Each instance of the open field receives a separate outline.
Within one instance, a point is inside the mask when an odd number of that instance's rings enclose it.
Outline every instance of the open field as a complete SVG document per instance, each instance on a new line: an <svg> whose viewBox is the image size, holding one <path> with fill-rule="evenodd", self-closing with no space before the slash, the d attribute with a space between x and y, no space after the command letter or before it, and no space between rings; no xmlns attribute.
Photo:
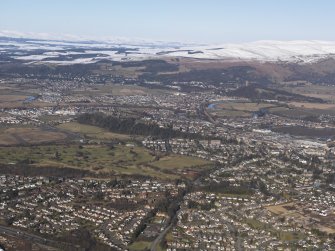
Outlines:
<svg viewBox="0 0 335 251"><path fill-rule="evenodd" d="M326 217L321 217L312 213L309 213L301 209L301 205L297 205L294 201L293 202L287 203L276 205L266 207L267 210L279 217L289 217L293 219L298 224L303 225L309 223L307 222L312 222L310 218L318 219L316 220L320 223L316 224L314 223L311 225L312 227L328 234L335 233L335 229L333 225L334 216L330 215ZM280 238L286 240L291 240L292 236L292 233L283 232Z"/></svg>
<svg viewBox="0 0 335 251"><path fill-rule="evenodd" d="M20 95L0 95L0 100L1 104L3 102L15 102L19 101L23 102L28 96Z"/></svg>
<svg viewBox="0 0 335 251"><path fill-rule="evenodd" d="M213 108L207 108L207 111L213 115L213 116L222 117L236 118L241 117L249 117L251 116L253 112L259 111L261 109L267 109L267 110L278 107L278 105L269 103L265 103L245 102L238 102L228 101L230 102L214 103L212 107Z"/></svg>
<svg viewBox="0 0 335 251"><path fill-rule="evenodd" d="M335 109L335 104L321 103L316 103L298 102L289 102L288 105L293 107L297 107L309 109L318 109L322 110Z"/></svg>
<svg viewBox="0 0 335 251"><path fill-rule="evenodd" d="M155 161L150 164L161 169L172 169L185 168L189 168L197 166L204 166L210 164L210 162L208 161L192 157L187 156L173 155L172 156L168 156L160 158L158 161Z"/></svg>
<svg viewBox="0 0 335 251"><path fill-rule="evenodd" d="M335 229L334 228L330 228L325 226L319 226L319 230L328 234L335 234Z"/></svg>
<svg viewBox="0 0 335 251"><path fill-rule="evenodd" d="M152 94L156 94L171 93L172 91L161 89L150 89L145 87L134 85L109 84L105 84L103 85L95 85L94 88L85 88L85 90L81 90L81 89L74 91L74 95L88 95L86 96L93 95L104 95L123 96L142 95L144 96Z"/></svg>
<svg viewBox="0 0 335 251"><path fill-rule="evenodd" d="M131 137L129 135L123 134L113 133L106 130L105 129L94 126L81 124L76 122L72 122L68 123L65 123L58 126L61 129L67 130L72 132L79 133L87 137L92 138L104 140L118 139L121 140L129 140Z"/></svg>
<svg viewBox="0 0 335 251"><path fill-rule="evenodd" d="M34 144L38 144L42 143L60 141L64 140L68 137L65 133L34 127L13 127L8 129L4 128L0 129L0 145L5 145Z"/></svg>
<svg viewBox="0 0 335 251"><path fill-rule="evenodd" d="M77 145L61 145L59 146L52 145L48 146L16 147L0 148L0 162L5 163L10 163L8 162L17 163L29 159L31 163L37 166L48 166L71 167L83 169L97 170L104 169L108 170L111 166L119 167L128 166L150 161L153 157L150 153L143 148L137 147L132 148L124 146L111 147L95 145L88 145L84 147L81 147Z"/></svg>
<svg viewBox="0 0 335 251"><path fill-rule="evenodd" d="M210 111L211 115L219 117L227 117L231 118L246 117L250 117L251 115L250 113L242 111L228 110L215 110L215 112Z"/></svg>
<svg viewBox="0 0 335 251"><path fill-rule="evenodd" d="M218 109L232 110L239 111L254 112L264 108L268 108L275 107L276 105L268 103L261 103L243 102L224 102L226 103L222 103L215 105L215 108Z"/></svg>
<svg viewBox="0 0 335 251"><path fill-rule="evenodd" d="M204 168L208 168L210 163L198 158L191 158L186 156L172 155L168 160L155 160L155 156L148 150L142 147L122 145L109 146L99 145L86 145L82 146L73 144L74 145L49 145L25 147L0 147L0 164L9 164L14 165L22 163L37 167L73 168L92 172L98 174L103 174L103 173L120 175L124 174L129 175L133 175L137 174L166 179L174 179L180 177L185 169L194 169L194 171L198 171ZM174 161L178 165L173 165Z"/></svg>
<svg viewBox="0 0 335 251"><path fill-rule="evenodd" d="M297 85L293 83L282 83L281 86L282 86L284 90L298 94L299 94L311 97L320 98L324 100L328 101L332 103L335 103L335 86L329 86L317 85L309 83L305 83L304 85Z"/></svg>
<svg viewBox="0 0 335 251"><path fill-rule="evenodd" d="M300 102L289 102L286 104L275 104L263 102L263 103L235 101L230 101L228 102L215 103L211 105L211 108L207 108L207 110L212 116L236 118L241 117L250 117L252 113L260 110L261 109L266 109L270 113L278 116L287 117L295 119L302 119L314 117L317 117L321 115L325 115L335 116L335 103L322 103Z"/></svg>
<svg viewBox="0 0 335 251"><path fill-rule="evenodd" d="M4 84L0 90L0 108L13 108L25 106L30 104L26 102L29 97L37 95L34 93L29 91L21 90L23 89L12 87L14 86Z"/></svg>
<svg viewBox="0 0 335 251"><path fill-rule="evenodd" d="M150 248L150 244L152 243L145 241L139 241L132 243L129 247L131 251L137 251L148 250Z"/></svg>
<svg viewBox="0 0 335 251"><path fill-rule="evenodd" d="M296 204L292 203L287 203L285 204L276 205L272 206L268 206L267 209L268 210L273 213L278 215L282 214L286 214L289 213L290 209L289 211L288 208L292 207Z"/></svg>
<svg viewBox="0 0 335 251"><path fill-rule="evenodd" d="M268 109L269 113L275 114L275 115L287 117L296 119L299 118L309 117L313 116L317 117L321 115L325 115L326 114L334 116L335 114L335 109L331 108L327 108L328 104L319 104L320 106L314 103L309 104L311 105L305 105L310 107L314 106L319 108L309 108L301 106L292 106L291 104L290 108L286 107L276 107L270 108Z"/></svg>
<svg viewBox="0 0 335 251"><path fill-rule="evenodd" d="M262 229L269 228L269 226L263 223L256 219L250 218L251 219L246 219L246 223L250 225L252 228L257 229Z"/></svg>
<svg viewBox="0 0 335 251"><path fill-rule="evenodd" d="M6 102L0 102L0 109L14 109L19 108L17 109L26 108L42 108L51 107L55 105L54 103L43 102L38 100L32 102L26 103L24 101Z"/></svg>

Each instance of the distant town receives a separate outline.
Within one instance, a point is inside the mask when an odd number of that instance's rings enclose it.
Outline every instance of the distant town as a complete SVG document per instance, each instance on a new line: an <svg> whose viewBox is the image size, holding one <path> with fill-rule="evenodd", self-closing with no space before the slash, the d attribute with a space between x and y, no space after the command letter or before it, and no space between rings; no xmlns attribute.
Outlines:
<svg viewBox="0 0 335 251"><path fill-rule="evenodd" d="M260 75L255 65L216 65L212 62L178 58L154 60L110 62L102 61L91 64L55 65L48 63L27 63L9 58L10 49L1 61L0 80L0 250L127 250L131 251L160 250L174 251L191 250L335 250L335 87L309 78L278 80Z"/></svg>

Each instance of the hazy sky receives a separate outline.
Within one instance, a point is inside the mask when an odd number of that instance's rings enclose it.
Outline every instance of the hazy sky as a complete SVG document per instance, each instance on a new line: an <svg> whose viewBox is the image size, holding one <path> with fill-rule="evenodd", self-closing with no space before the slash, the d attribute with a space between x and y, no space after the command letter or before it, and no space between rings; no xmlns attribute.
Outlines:
<svg viewBox="0 0 335 251"><path fill-rule="evenodd" d="M37 0L0 0L0 30L11 30L23 32L37 32L63 34L69 34L100 37L105 36L112 36L174 41L181 41L203 43L240 42L260 40L291 40L302 39L325 40L335 40L335 0L185 0Z"/></svg>

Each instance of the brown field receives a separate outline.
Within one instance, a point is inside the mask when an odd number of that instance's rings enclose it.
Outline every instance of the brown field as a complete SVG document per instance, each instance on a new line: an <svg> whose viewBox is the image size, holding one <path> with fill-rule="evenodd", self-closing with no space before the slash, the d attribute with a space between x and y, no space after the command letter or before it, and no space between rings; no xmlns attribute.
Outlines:
<svg viewBox="0 0 335 251"><path fill-rule="evenodd" d="M328 234L334 234L335 233L335 229L334 228L330 228L325 226L320 226L318 227L320 231L325 232Z"/></svg>
<svg viewBox="0 0 335 251"><path fill-rule="evenodd" d="M290 107L283 107L285 106L280 107L276 107L270 108L268 109L270 113L280 116L283 116L293 118L300 118L308 116L319 116L323 114L334 115L335 115L335 105L334 108L328 108L331 107L331 104L326 104L310 103L312 104L306 103L306 107L301 107L300 103L301 104L305 104L305 103L296 102L296 106L290 105ZM310 107L314 107L312 106L317 107L319 108L307 108Z"/></svg>
<svg viewBox="0 0 335 251"><path fill-rule="evenodd" d="M316 98L321 98L321 99L335 103L335 101L334 94L305 94L305 96L308 96Z"/></svg>
<svg viewBox="0 0 335 251"><path fill-rule="evenodd" d="M284 203L286 204L282 204L271 206L266 207L269 211L273 213L278 215L285 214L289 213L291 211L286 208L296 205L293 203Z"/></svg>
<svg viewBox="0 0 335 251"><path fill-rule="evenodd" d="M306 213L301 209L301 205L297 204L293 202L289 202L291 203L287 203L276 205L266 207L267 211L268 210L279 217L286 216L293 218L295 223L299 224L300 225L306 225L306 226L319 229L320 231L328 233L328 234L335 233L335 230L333 222L334 217L333 216L323 217L317 216L310 213ZM316 224L308 225L311 221L310 218L317 218L320 223Z"/></svg>
<svg viewBox="0 0 335 251"><path fill-rule="evenodd" d="M290 92L307 96L324 99L325 100L330 102L335 103L335 86L324 86L316 85L309 83L305 83L305 85L299 86L295 84L289 83L282 83L283 89Z"/></svg>
<svg viewBox="0 0 335 251"><path fill-rule="evenodd" d="M302 108L311 109L318 109L322 110L335 109L335 104L331 104L317 103L297 102L291 102L287 104L290 106Z"/></svg>
<svg viewBox="0 0 335 251"><path fill-rule="evenodd" d="M155 166L161 169L176 169L180 168L182 169L189 168L197 166L205 166L210 164L210 162L199 158L187 156L176 155L173 155L169 156L163 157L156 161L152 162L151 165Z"/></svg>
<svg viewBox="0 0 335 251"><path fill-rule="evenodd" d="M18 128L14 128L4 129L0 131L0 145L8 145L31 144L37 144L41 143L57 141L64 140L67 138L67 135L63 133L59 132L51 131L44 130L40 128L24 128L20 127Z"/></svg>
<svg viewBox="0 0 335 251"><path fill-rule="evenodd" d="M118 85L114 85L112 86L107 86L102 88L101 91L106 91L110 90L113 95L121 96L138 95L147 95L146 89L141 87L133 86L126 86Z"/></svg>
<svg viewBox="0 0 335 251"><path fill-rule="evenodd" d="M250 117L251 115L252 114L243 111L227 110L218 110L220 111L211 112L211 113L213 116L224 117L236 118L239 117Z"/></svg>
<svg viewBox="0 0 335 251"><path fill-rule="evenodd" d="M140 86L115 84L109 83L110 84L102 85L97 85L96 84L94 88L80 89L75 91L74 94L85 95L108 95L121 96L142 95L144 96L150 94L155 94L170 93L171 91L159 89L151 89Z"/></svg>
<svg viewBox="0 0 335 251"><path fill-rule="evenodd" d="M23 87L19 84L15 83L8 83L6 82L1 84L0 89L0 109L3 108L21 108L23 107L27 108L52 106L56 104L54 104L47 102L43 102L39 100L35 100L31 102L24 102L28 97L33 96L35 96L42 91L38 89L34 84L30 85L29 83L25 83Z"/></svg>
<svg viewBox="0 0 335 251"><path fill-rule="evenodd" d="M56 104L44 102L38 101L31 102L29 103L25 103L22 101L15 101L13 102L0 102L0 109L3 108L11 109L16 108L23 108L21 107L30 108L35 108L48 107L53 106Z"/></svg>
<svg viewBox="0 0 335 251"><path fill-rule="evenodd" d="M19 95L0 95L0 102L12 102L23 101L29 96Z"/></svg>
<svg viewBox="0 0 335 251"><path fill-rule="evenodd" d="M270 108L275 106L275 105L267 103L258 103L240 102L228 102L226 103L222 103L215 106L216 109L222 109L231 110L242 111L253 112L263 108Z"/></svg>
<svg viewBox="0 0 335 251"><path fill-rule="evenodd" d="M116 139L123 140L128 140L131 138L130 135L114 133L106 130L105 129L94 126L81 124L76 122L68 122L70 123L65 123L58 126L58 128L77 133L79 133L88 137L97 139L106 140Z"/></svg>

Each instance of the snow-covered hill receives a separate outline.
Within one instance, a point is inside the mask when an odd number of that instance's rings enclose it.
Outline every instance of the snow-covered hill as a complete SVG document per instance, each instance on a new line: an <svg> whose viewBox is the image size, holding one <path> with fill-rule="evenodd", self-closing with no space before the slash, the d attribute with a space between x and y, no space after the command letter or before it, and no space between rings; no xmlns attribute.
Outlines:
<svg viewBox="0 0 335 251"><path fill-rule="evenodd" d="M193 52L177 52L169 53L170 56L185 56L198 58L215 59L225 59L229 58L234 59L252 60L271 61L283 61L306 62L314 61L329 56L335 56L335 42L319 41L257 41L257 42L234 44L227 44L212 46L189 47Z"/></svg>
<svg viewBox="0 0 335 251"><path fill-rule="evenodd" d="M1 61L10 59L17 60L27 63L42 63L65 64L92 63L102 60L123 61L170 57L182 57L200 59L227 60L246 60L269 61L280 61L302 63L314 62L324 58L335 57L335 42L325 41L260 41L247 43L231 44L209 45L199 45L170 42L153 41L137 39L133 40L124 38L103 38L99 40L95 40L91 38L78 37L69 35L61 36L45 34L19 33L4 31L0 32L0 49Z"/></svg>

